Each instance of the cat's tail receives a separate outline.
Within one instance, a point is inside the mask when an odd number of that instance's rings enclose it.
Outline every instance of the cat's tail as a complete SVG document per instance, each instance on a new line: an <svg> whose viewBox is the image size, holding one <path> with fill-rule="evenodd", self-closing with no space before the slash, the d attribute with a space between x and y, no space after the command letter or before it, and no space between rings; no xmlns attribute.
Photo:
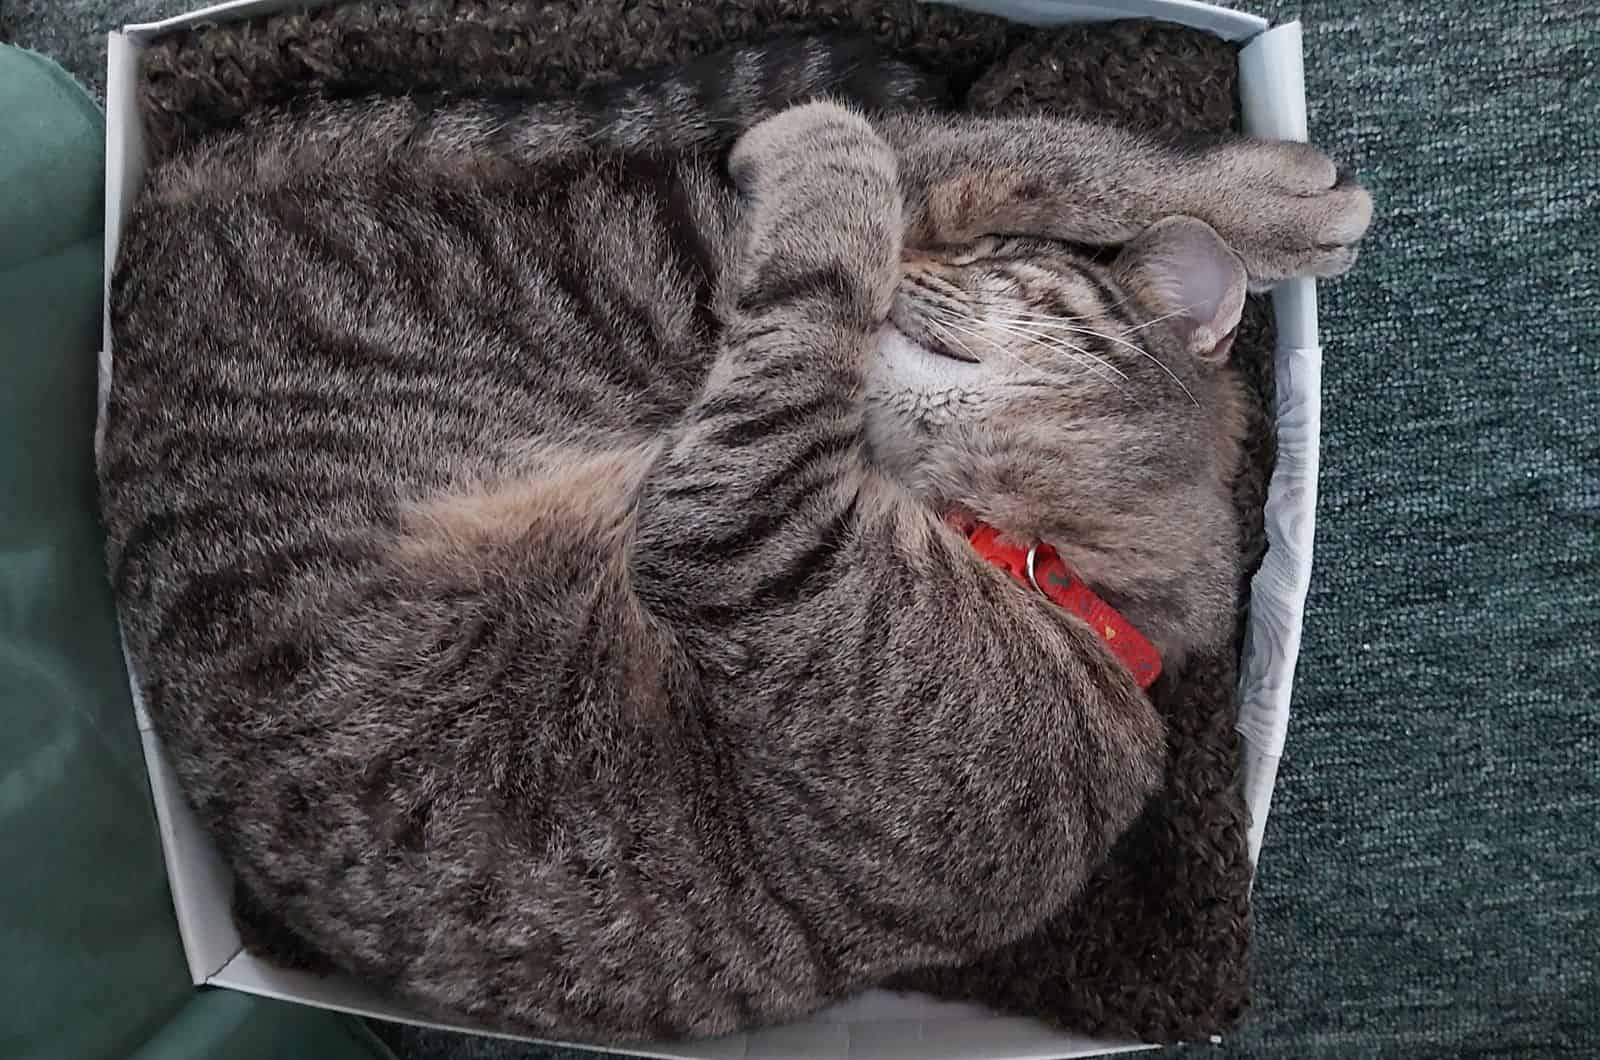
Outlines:
<svg viewBox="0 0 1600 1060"><path fill-rule="evenodd" d="M292 106L252 116L243 128L210 139L165 164L151 176L150 194L168 201L206 192L267 190L295 178L423 167L434 170L545 166L594 151L661 155L725 151L745 129L788 107L825 96L874 112L942 106L949 100L942 78L886 55L869 38L846 36L783 37L722 51L681 66L633 75L572 99L539 101L513 98L466 98L420 93L402 97L347 99L307 98Z"/></svg>
<svg viewBox="0 0 1600 1060"><path fill-rule="evenodd" d="M723 50L684 65L638 73L563 106L571 122L560 134L576 132L588 143L632 151L712 149L730 146L740 133L783 109L822 97L836 98L870 112L936 106L947 102L947 89L939 76L889 56L869 38L845 35L780 37L763 43ZM533 143L541 143L545 135L536 109L518 131ZM514 108L507 127L517 129L517 116Z"/></svg>

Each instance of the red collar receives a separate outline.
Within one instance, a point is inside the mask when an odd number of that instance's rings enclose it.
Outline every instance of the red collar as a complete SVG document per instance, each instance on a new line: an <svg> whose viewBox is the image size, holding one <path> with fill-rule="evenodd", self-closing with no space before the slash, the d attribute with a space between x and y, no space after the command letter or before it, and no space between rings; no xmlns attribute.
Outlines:
<svg viewBox="0 0 1600 1060"><path fill-rule="evenodd" d="M1148 689L1160 674L1162 662L1154 646L1124 617L1096 594L1062 561L1054 548L1044 542L1027 549L1005 543L995 529L985 524L953 518L950 524L964 534L980 556L1009 573L1022 585L1031 586L1055 603L1083 619L1130 672L1141 688Z"/></svg>

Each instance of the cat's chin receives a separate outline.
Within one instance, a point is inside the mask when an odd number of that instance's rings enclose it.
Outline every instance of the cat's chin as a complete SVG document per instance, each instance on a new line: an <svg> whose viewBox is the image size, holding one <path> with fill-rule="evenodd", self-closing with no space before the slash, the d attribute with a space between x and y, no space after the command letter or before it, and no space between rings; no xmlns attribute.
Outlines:
<svg viewBox="0 0 1600 1060"><path fill-rule="evenodd" d="M923 440L942 423L961 415L961 409L981 399L985 366L953 356L911 336L891 322L883 324L873 336L874 348L868 372L866 395L869 417L874 410L902 423L902 428Z"/></svg>
<svg viewBox="0 0 1600 1060"><path fill-rule="evenodd" d="M914 491L930 447L948 424L977 411L970 406L979 400L982 366L952 359L911 338L892 323L885 323L876 333L867 379L864 413L868 458L880 469Z"/></svg>

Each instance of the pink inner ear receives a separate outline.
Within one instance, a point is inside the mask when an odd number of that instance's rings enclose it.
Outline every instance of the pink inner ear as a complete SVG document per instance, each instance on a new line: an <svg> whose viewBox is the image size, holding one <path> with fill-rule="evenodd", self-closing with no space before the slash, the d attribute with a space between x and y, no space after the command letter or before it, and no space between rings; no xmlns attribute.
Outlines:
<svg viewBox="0 0 1600 1060"><path fill-rule="evenodd" d="M1200 354L1202 358L1208 361L1219 363L1227 358L1238 332L1237 325L1233 330L1229 331L1219 342L1208 351Z"/></svg>
<svg viewBox="0 0 1600 1060"><path fill-rule="evenodd" d="M1190 352L1205 359L1221 361L1231 349L1233 335L1239 323L1247 287L1247 277L1241 261L1208 224L1192 218L1172 216L1153 225L1130 243L1118 260L1118 271L1140 299L1160 315L1170 315L1168 323Z"/></svg>

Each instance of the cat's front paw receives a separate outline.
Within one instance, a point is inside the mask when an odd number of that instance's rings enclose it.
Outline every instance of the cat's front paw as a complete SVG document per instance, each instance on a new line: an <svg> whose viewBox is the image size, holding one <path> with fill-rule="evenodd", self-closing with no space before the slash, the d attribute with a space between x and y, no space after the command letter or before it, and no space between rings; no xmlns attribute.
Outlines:
<svg viewBox="0 0 1600 1060"><path fill-rule="evenodd" d="M775 262L787 273L838 273L864 288L864 302L879 321L886 315L899 275L903 217L897 157L864 116L835 103L816 102L790 108L755 125L736 142L729 159L729 172L747 202L745 261L752 278L766 271L767 262Z"/></svg>
<svg viewBox="0 0 1600 1060"><path fill-rule="evenodd" d="M1290 276L1335 277L1349 270L1356 261L1359 244L1372 223L1373 199L1348 171L1340 169L1325 153L1308 144L1286 141L1238 140L1207 151L1204 176L1211 223L1244 262L1253 285L1262 286Z"/></svg>
<svg viewBox="0 0 1600 1060"><path fill-rule="evenodd" d="M788 108L754 125L737 140L729 157L729 171L739 189L748 195L774 190L795 177L826 167L843 156L861 161L860 173L886 168L894 175L896 161L894 155L865 117L838 103L817 101Z"/></svg>

